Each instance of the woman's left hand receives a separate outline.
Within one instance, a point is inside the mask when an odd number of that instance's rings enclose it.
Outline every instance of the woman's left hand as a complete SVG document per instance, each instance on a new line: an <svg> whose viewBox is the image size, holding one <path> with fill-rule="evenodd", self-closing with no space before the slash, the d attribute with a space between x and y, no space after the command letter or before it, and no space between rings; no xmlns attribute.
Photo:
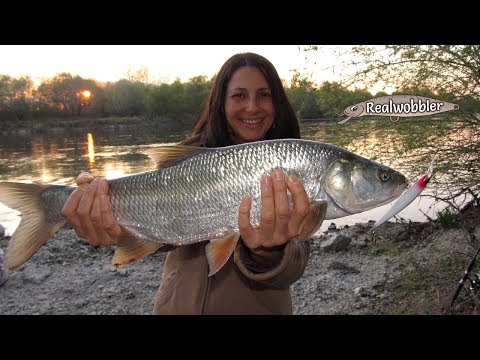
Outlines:
<svg viewBox="0 0 480 360"><path fill-rule="evenodd" d="M299 179L295 176L291 175L286 179L282 169L277 169L272 172L272 176L263 176L261 180L261 196L262 204L260 224L258 228L253 228L251 224L250 217L251 206L252 200L250 196L243 197L240 206L238 221L241 238L246 246L253 252L261 251L264 248L270 248L283 245L290 239L298 235L302 223L309 210L309 200L303 185ZM287 188L290 192L293 200L293 207L291 210L288 199Z"/></svg>

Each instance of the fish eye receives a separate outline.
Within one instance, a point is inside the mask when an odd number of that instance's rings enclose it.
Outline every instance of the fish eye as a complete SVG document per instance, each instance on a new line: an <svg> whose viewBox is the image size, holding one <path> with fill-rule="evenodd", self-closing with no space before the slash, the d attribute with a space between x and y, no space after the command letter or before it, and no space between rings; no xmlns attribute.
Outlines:
<svg viewBox="0 0 480 360"><path fill-rule="evenodd" d="M355 105L351 107L350 110L354 111L358 109L358 106Z"/></svg>
<svg viewBox="0 0 480 360"><path fill-rule="evenodd" d="M385 182L389 180L390 176L387 172L381 172L380 175L380 180L383 182Z"/></svg>

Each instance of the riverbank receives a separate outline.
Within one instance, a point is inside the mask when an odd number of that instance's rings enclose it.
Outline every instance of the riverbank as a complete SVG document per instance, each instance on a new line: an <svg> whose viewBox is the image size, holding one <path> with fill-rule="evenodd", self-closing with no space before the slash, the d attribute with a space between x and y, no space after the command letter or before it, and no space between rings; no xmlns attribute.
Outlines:
<svg viewBox="0 0 480 360"><path fill-rule="evenodd" d="M134 117L106 117L100 118L78 117L56 118L48 118L4 121L0 123L0 133L4 135L13 134L27 134L47 132L63 129L71 130L72 129L91 129L126 128L124 127L137 128L147 127L149 128L156 127L168 130L174 130L182 127L191 126L180 121L174 121L169 119L157 118L147 119L147 118L132 116ZM194 125L191 124L192 130Z"/></svg>
<svg viewBox="0 0 480 360"><path fill-rule="evenodd" d="M86 129L130 127L159 127L166 130L172 130L184 127L194 128L196 122L180 121L164 118L147 118L138 116L126 117L115 116L105 117L96 117L92 118L84 116L80 117L74 117L44 118L20 120L5 120L0 123L0 133L5 135L19 133L35 133L47 131L52 131L52 129ZM314 119L299 119L300 123L318 123L322 122L331 123L341 120L341 118L318 118Z"/></svg>
<svg viewBox="0 0 480 360"><path fill-rule="evenodd" d="M323 232L311 240L312 247L311 258L304 274L291 288L295 315L322 315L345 314L369 315L384 314L477 314L479 310L479 295L467 290L468 285L460 294L453 310L449 310L449 303L460 279L480 241L480 212L478 207L471 207L460 215L457 227L444 229L438 220L422 223L385 223L372 234L372 223L360 223ZM9 278L0 288L0 314L128 314L143 315L150 314L153 306L153 299L161 278L165 254L158 252L125 268L111 270L109 265L114 248L106 247L94 248L68 228L63 228L25 264L17 270L8 272ZM6 249L8 239L0 239L0 248ZM334 237L339 242L331 244ZM475 234L473 242L470 234Z"/></svg>

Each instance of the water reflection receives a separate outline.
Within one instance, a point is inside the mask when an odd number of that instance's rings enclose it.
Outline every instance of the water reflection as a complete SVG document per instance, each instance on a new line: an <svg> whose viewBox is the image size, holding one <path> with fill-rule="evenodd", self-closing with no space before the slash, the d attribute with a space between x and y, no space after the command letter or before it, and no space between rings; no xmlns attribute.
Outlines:
<svg viewBox="0 0 480 360"><path fill-rule="evenodd" d="M90 166L90 168L92 168L94 163L95 163L95 156L94 145L93 136L91 132L87 133L87 141L88 155Z"/></svg>
<svg viewBox="0 0 480 360"><path fill-rule="evenodd" d="M76 177L80 172L89 171L95 175L110 178L153 169L154 165L137 155L142 153L146 147L167 143L178 142L191 132L191 128L180 129L172 133L158 128L135 129L125 128L104 128L92 130L69 129L61 131L57 131L53 134L32 134L22 133L6 135L0 133L0 181L10 181L67 184L73 184Z"/></svg>

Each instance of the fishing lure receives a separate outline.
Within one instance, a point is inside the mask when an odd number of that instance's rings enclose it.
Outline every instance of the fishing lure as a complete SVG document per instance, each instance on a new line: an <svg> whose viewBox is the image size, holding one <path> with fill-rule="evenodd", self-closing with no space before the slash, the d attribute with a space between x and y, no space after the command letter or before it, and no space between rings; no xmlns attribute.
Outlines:
<svg viewBox="0 0 480 360"><path fill-rule="evenodd" d="M405 191L388 212L373 225L373 229L379 226L391 218L396 215L411 203L414 199L418 197L425 188L433 174L434 164L433 159L427 172L427 173L422 176L409 188Z"/></svg>

